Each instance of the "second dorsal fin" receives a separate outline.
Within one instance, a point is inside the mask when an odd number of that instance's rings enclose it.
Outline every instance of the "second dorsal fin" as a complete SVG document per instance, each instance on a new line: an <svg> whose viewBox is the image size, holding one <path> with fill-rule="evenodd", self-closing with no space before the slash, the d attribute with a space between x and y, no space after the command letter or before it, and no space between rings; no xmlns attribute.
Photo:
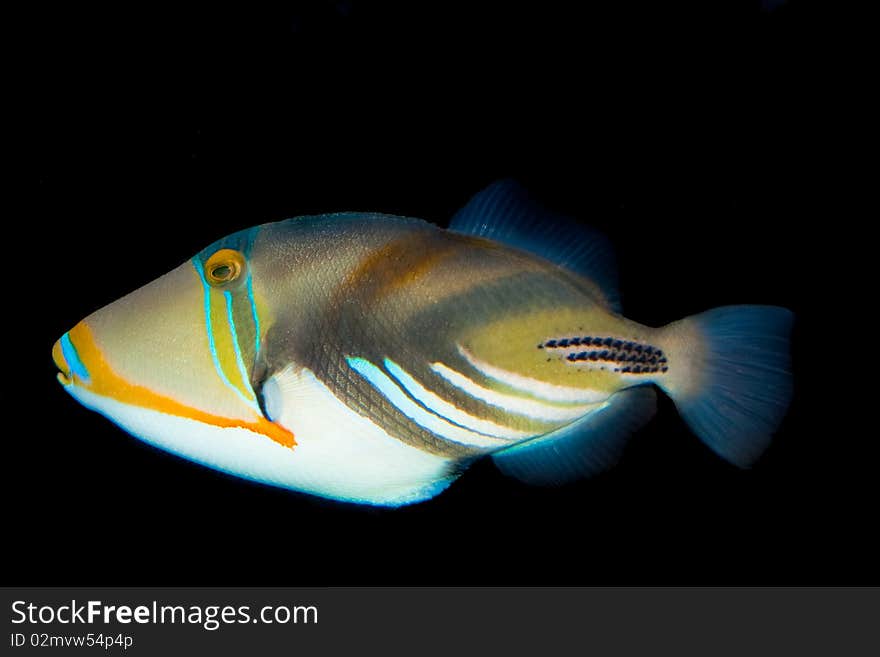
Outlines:
<svg viewBox="0 0 880 657"><path fill-rule="evenodd" d="M505 179L496 182L474 196L450 221L450 230L486 238L535 254L592 280L601 290L610 309L620 313L621 307L618 286L616 259L610 241L598 231L582 225L569 217L548 211L531 198L524 188L513 180Z"/></svg>

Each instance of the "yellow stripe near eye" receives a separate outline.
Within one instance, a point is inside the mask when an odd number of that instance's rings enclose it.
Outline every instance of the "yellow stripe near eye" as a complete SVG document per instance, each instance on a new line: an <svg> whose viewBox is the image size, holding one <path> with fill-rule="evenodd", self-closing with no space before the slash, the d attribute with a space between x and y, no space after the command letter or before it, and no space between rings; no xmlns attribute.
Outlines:
<svg viewBox="0 0 880 657"><path fill-rule="evenodd" d="M246 401L255 403L256 399L245 372L239 367L240 347L237 343L234 333L234 318L231 306L233 302L231 298L220 297L212 299L210 306L211 318L211 327L217 359L229 385L235 388Z"/></svg>

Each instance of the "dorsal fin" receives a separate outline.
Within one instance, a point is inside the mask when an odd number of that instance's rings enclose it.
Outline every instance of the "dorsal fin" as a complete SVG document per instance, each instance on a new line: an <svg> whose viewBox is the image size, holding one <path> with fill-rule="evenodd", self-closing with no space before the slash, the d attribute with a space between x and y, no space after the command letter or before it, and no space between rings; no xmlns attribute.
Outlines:
<svg viewBox="0 0 880 657"><path fill-rule="evenodd" d="M652 387L638 386L614 394L605 406L577 421L547 435L494 454L492 458L501 471L526 483L537 485L559 485L600 473L617 462L629 437L652 417L656 409L656 393Z"/></svg>
<svg viewBox="0 0 880 657"><path fill-rule="evenodd" d="M535 254L592 280L600 288L611 310L620 312L616 259L610 241L598 231L582 225L569 217L548 211L530 197L526 190L513 180L505 179L496 182L477 194L452 218L449 229L457 232L484 237Z"/></svg>

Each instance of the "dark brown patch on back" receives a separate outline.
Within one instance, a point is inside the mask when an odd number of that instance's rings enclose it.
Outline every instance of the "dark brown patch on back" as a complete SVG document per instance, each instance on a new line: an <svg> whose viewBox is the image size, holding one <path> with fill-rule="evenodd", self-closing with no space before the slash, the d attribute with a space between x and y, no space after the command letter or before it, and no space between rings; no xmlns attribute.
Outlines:
<svg viewBox="0 0 880 657"><path fill-rule="evenodd" d="M436 232L407 235L397 240L388 243L365 258L346 278L339 288L339 293L354 296L366 303L371 304L401 288L414 283L426 275L438 264L452 254L457 245L451 241L439 239Z"/></svg>

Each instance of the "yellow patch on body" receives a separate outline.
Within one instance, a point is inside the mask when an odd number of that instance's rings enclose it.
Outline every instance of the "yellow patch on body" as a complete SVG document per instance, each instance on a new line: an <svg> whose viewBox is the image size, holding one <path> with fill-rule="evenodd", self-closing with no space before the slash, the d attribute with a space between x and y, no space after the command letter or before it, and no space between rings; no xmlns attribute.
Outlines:
<svg viewBox="0 0 880 657"><path fill-rule="evenodd" d="M549 339L589 336L613 337L624 340L639 340L646 329L598 306L586 309L558 308L539 310L498 319L474 330L463 338L461 346L476 357L497 367L547 384L613 393L622 387L620 375L609 366L604 371L601 364L572 363L566 360L565 354L537 347Z"/></svg>
<svg viewBox="0 0 880 657"><path fill-rule="evenodd" d="M227 302L223 294L212 294L210 307L211 317L211 325L218 362L229 382L248 400L254 402L256 399L249 382L242 373L236 354L236 347L228 317ZM243 336L239 335L240 342ZM252 331L248 334L252 337Z"/></svg>

